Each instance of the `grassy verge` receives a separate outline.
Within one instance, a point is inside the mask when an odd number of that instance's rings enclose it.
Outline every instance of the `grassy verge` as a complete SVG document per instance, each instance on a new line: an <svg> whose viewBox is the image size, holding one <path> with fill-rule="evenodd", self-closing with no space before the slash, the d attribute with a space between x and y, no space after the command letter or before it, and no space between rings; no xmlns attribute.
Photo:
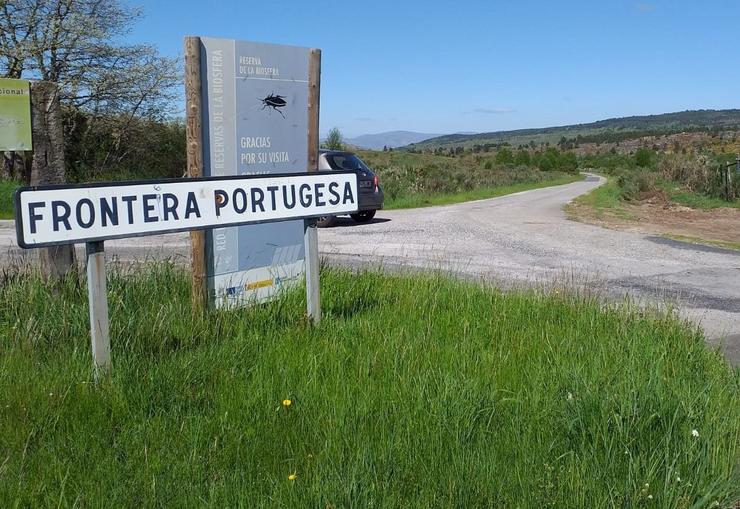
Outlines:
<svg viewBox="0 0 740 509"><path fill-rule="evenodd" d="M16 182L0 180L0 219L13 219L14 215L13 204L13 193L20 184Z"/></svg>
<svg viewBox="0 0 740 509"><path fill-rule="evenodd" d="M523 191L566 184L582 180L583 176L577 175L558 176L551 180L523 183L506 186L481 188L457 193L425 194L419 194L402 196L395 199L392 198L386 201L386 209L393 209L412 208L450 204L482 199L492 198Z"/></svg>
<svg viewBox="0 0 740 509"><path fill-rule="evenodd" d="M728 207L731 208L740 208L740 199L732 201L728 201L718 198L708 196L704 194L690 191L684 187L672 182L664 181L658 183L659 188L663 190L672 202L692 208L705 210Z"/></svg>
<svg viewBox="0 0 740 509"><path fill-rule="evenodd" d="M584 207L588 214L594 215L597 219L602 219L607 213L619 218L628 220L634 217L623 208L623 201L621 195L621 191L617 183L610 179L604 184L594 189L588 193L578 197L565 207L566 213L573 219L579 219L579 208Z"/></svg>
<svg viewBox="0 0 740 509"><path fill-rule="evenodd" d="M383 507L711 507L731 507L740 497L740 377L717 354L706 350L702 335L673 318L562 294L504 293L437 276L391 276L330 270L322 273L324 320L316 329L305 325L303 295L300 289L269 305L191 319L188 277L167 264L136 274L112 274L109 281L114 370L99 386L91 382L85 285L71 280L49 287L36 279L7 274L0 295L0 497L9 506L122 506Z"/></svg>

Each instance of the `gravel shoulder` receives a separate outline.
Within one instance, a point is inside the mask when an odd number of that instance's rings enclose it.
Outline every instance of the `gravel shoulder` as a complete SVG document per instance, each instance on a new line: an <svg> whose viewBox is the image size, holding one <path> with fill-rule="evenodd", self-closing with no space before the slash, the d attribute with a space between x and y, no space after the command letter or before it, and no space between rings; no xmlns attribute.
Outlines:
<svg viewBox="0 0 740 509"><path fill-rule="evenodd" d="M692 242L736 249L740 249L740 209L731 207L703 210L698 210L672 203L664 198L658 196L636 203L621 203L617 209L607 209L597 210L585 203L574 202L567 206L567 215L575 220L608 228L645 234L661 235L672 238L684 239Z"/></svg>
<svg viewBox="0 0 740 509"><path fill-rule="evenodd" d="M507 287L537 285L583 288L616 299L627 296L641 303L674 304L682 316L694 321L704 328L710 343L719 347L733 364L740 365L740 252L672 241L638 232L617 231L569 220L563 210L564 204L604 183L604 178L590 176L580 182L518 193L497 198L437 207L379 212L372 222L360 225L342 217L336 227L319 230L320 248L323 258L330 264L357 267L382 267L393 270L444 270L469 278L490 281ZM108 241L105 246L110 256L125 261L168 258L186 262L189 256L189 238L186 233ZM0 221L0 248L3 263L25 263L34 255L16 248L13 221Z"/></svg>

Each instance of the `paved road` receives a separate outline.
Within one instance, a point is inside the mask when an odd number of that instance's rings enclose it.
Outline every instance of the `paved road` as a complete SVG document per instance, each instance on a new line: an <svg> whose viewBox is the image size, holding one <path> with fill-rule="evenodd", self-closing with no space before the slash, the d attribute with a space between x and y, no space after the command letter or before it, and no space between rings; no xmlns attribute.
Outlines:
<svg viewBox="0 0 740 509"><path fill-rule="evenodd" d="M432 208L380 212L372 223L358 225L348 219L340 221L338 227L320 230L320 246L323 256L332 264L356 266L382 266L393 269L418 268L435 268L508 286L539 284L584 287L610 297L630 296L641 302L675 302L681 314L703 326L711 343L719 345L734 364L740 364L740 252L691 245L634 233L615 231L567 220L562 208L567 202L599 185L599 177L590 177L583 182L530 191L493 199ZM108 252L124 260L133 259L171 257L188 260L188 235L175 234L164 236L106 242ZM11 221L0 225L0 248L9 260L24 256L15 245Z"/></svg>

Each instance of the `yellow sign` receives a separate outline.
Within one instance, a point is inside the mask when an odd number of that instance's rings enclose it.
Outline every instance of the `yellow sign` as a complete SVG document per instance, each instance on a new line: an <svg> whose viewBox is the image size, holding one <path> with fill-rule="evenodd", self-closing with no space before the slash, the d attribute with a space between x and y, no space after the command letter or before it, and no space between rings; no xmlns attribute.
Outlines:
<svg viewBox="0 0 740 509"><path fill-rule="evenodd" d="M0 78L0 151L32 151L31 111L29 82L25 80Z"/></svg>

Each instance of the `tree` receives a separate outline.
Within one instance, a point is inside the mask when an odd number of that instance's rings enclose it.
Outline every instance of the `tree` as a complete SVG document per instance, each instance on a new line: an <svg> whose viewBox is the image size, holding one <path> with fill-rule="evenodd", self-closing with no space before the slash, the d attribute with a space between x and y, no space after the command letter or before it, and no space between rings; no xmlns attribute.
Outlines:
<svg viewBox="0 0 740 509"><path fill-rule="evenodd" d="M116 0L2 0L0 6L0 72L4 77L17 78L25 77L55 82L62 88L60 100L66 105L85 106L94 111L117 112L145 111L151 114L161 99L169 99L179 78L176 60L160 56L154 47L147 45L128 45L116 44L118 38L126 34L142 15L141 10L124 7Z"/></svg>
<svg viewBox="0 0 740 509"><path fill-rule="evenodd" d="M343 137L340 131L336 126L330 130L324 143L325 148L332 150L344 150Z"/></svg>
<svg viewBox="0 0 740 509"><path fill-rule="evenodd" d="M174 101L180 81L179 62L175 59L160 56L154 47L147 45L125 45L120 40L143 15L140 10L127 7L117 0L0 0L0 77L23 78L55 82L59 85L61 103L68 120L65 124L65 136L72 134L82 142L98 127L98 121L106 121L105 129L117 136L109 148L109 156L100 160L103 167L122 147L123 141L137 119L162 120L174 113ZM77 112L83 112L86 120L83 133L74 133L80 126L75 122Z"/></svg>

